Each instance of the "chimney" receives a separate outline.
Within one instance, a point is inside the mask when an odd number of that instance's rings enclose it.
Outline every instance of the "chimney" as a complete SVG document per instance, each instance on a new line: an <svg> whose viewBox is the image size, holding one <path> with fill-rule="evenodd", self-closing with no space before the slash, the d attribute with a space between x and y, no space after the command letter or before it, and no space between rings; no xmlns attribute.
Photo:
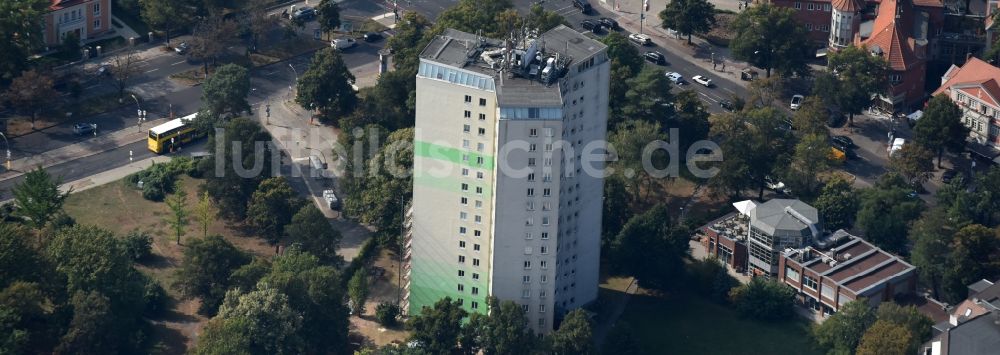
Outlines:
<svg viewBox="0 0 1000 355"><path fill-rule="evenodd" d="M973 55L971 52L969 52L966 54L965 63L967 64L969 62Z"/></svg>
<svg viewBox="0 0 1000 355"><path fill-rule="evenodd" d="M955 325L956 327L959 323L959 316L958 316L954 314L950 314L949 317L949 324L954 327Z"/></svg>

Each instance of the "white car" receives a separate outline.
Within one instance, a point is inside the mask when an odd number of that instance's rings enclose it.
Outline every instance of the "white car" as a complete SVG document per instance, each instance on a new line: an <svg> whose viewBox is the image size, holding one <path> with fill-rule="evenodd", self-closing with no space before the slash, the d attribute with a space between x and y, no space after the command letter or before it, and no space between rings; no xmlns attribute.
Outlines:
<svg viewBox="0 0 1000 355"><path fill-rule="evenodd" d="M637 44L644 46L652 45L651 37L647 35L643 34L639 34L633 33L628 36L629 40Z"/></svg>
<svg viewBox="0 0 1000 355"><path fill-rule="evenodd" d="M340 202L335 193L334 190L324 190L322 194L324 199L331 210L336 210L340 208L339 202Z"/></svg>
<svg viewBox="0 0 1000 355"><path fill-rule="evenodd" d="M793 110L798 110L801 106L802 101L803 103L804 97L804 96L796 94L797 95L793 95L790 104L790 109Z"/></svg>
<svg viewBox="0 0 1000 355"><path fill-rule="evenodd" d="M348 49L353 47L357 45L356 39L350 38L339 38L331 41L331 47L332 47L338 50Z"/></svg>
<svg viewBox="0 0 1000 355"><path fill-rule="evenodd" d="M684 79L682 75L676 72L669 72L665 73L665 75L671 82L677 85L682 85L685 83Z"/></svg>
<svg viewBox="0 0 1000 355"><path fill-rule="evenodd" d="M712 80L704 76L698 75L697 75L692 78L692 80L706 87L712 87Z"/></svg>

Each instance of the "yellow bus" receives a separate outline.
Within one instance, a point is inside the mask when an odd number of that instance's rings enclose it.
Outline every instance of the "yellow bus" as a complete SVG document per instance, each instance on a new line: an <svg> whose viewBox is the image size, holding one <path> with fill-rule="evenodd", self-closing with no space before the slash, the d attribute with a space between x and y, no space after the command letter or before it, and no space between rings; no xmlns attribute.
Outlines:
<svg viewBox="0 0 1000 355"><path fill-rule="evenodd" d="M198 137L198 133L191 122L198 114L192 114L181 118L175 119L154 127L149 130L148 141L148 149L155 153L160 154L167 152L171 152L177 147L189 142Z"/></svg>

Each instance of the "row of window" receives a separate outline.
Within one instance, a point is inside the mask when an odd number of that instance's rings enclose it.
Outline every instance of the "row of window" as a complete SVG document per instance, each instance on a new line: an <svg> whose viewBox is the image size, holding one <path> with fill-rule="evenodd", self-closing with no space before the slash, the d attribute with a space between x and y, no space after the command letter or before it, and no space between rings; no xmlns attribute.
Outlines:
<svg viewBox="0 0 1000 355"><path fill-rule="evenodd" d="M542 304L538 306L538 312L541 313L545 313L546 311L546 305ZM525 304L522 304L521 307L523 312L528 312L529 310L529 305ZM542 321L540 325L544 325L544 319L539 319Z"/></svg>
<svg viewBox="0 0 1000 355"><path fill-rule="evenodd" d="M468 213L464 211L460 211L460 214L459 219L462 221L467 221L468 219ZM481 215L474 215L474 222L477 224L482 224L483 219Z"/></svg>
<svg viewBox="0 0 1000 355"><path fill-rule="evenodd" d="M481 248L480 244L476 243L474 243L473 246L473 250L477 252L481 250ZM459 248L462 249L466 249L466 241L459 241Z"/></svg>
<svg viewBox="0 0 1000 355"><path fill-rule="evenodd" d="M547 232L541 232L540 235L542 240L545 240L549 239L549 233ZM532 240L534 236L532 232L526 232L525 235L525 239L530 240Z"/></svg>
<svg viewBox="0 0 1000 355"><path fill-rule="evenodd" d="M827 3L826 4L822 4L806 3L806 9L810 11L831 11L831 4ZM797 10L801 10L803 5L799 2L795 2L793 7Z"/></svg>
<svg viewBox="0 0 1000 355"><path fill-rule="evenodd" d="M479 106L483 107L487 105L487 100L484 98L479 98ZM472 103L472 96L468 95L465 95L464 98L464 102L467 103Z"/></svg>
<svg viewBox="0 0 1000 355"><path fill-rule="evenodd" d="M549 188L543 188L542 191L542 195L543 197L547 197L551 196L551 189ZM535 196L535 188L527 188L526 192L528 197L532 197Z"/></svg>
<svg viewBox="0 0 1000 355"><path fill-rule="evenodd" d="M463 226L459 227L459 234L462 235L466 235L467 233L467 228ZM476 228L473 232L474 237L481 237L481 230L477 229Z"/></svg>
<svg viewBox="0 0 1000 355"><path fill-rule="evenodd" d="M479 288L477 287L471 287L471 294L474 295L478 295L479 293ZM464 292L465 286L464 288L464 284L458 284L457 287L458 292Z"/></svg>
<svg viewBox="0 0 1000 355"><path fill-rule="evenodd" d="M476 150L479 152L483 152L485 147L485 144L481 142L477 142L476 145ZM471 143L468 139L463 139L462 146L465 149L471 149Z"/></svg>
<svg viewBox="0 0 1000 355"><path fill-rule="evenodd" d="M485 115L484 113L479 113L478 115L478 119L481 121L485 121L486 116ZM464 113L464 118L471 118L471 111L467 110L465 110Z"/></svg>
<svg viewBox="0 0 1000 355"><path fill-rule="evenodd" d="M815 26L811 23L806 23L806 27L807 31L813 31L813 30L825 32L829 32L830 28L831 27L827 24L823 24Z"/></svg>
<svg viewBox="0 0 1000 355"><path fill-rule="evenodd" d="M524 263L524 269L529 270L532 268L532 261L530 260L525 260ZM547 269L547 260L539 260L539 265L541 269ZM542 275L542 282L546 282L547 281L545 275Z"/></svg>
<svg viewBox="0 0 1000 355"><path fill-rule="evenodd" d="M458 258L458 262L461 264L465 264L466 258L464 255L459 255ZM480 259L476 258L473 258L472 261L472 265L475 266L480 266Z"/></svg>
<svg viewBox="0 0 1000 355"><path fill-rule="evenodd" d="M478 309L479 307L479 303L476 301L472 301L471 304L471 308L474 309ZM457 302L459 306L465 305L464 304L464 300L461 298L457 298Z"/></svg>
<svg viewBox="0 0 1000 355"><path fill-rule="evenodd" d="M529 211L534 211L535 209L535 201L533 200L530 200L526 201L526 210ZM551 203L548 201L543 201L541 205L541 210L544 211L550 211L551 209Z"/></svg>
<svg viewBox="0 0 1000 355"><path fill-rule="evenodd" d="M533 252L533 247L530 246L526 246L524 250L524 254L527 255L531 255ZM541 246L540 249L540 253L543 254L548 254L548 247L546 246Z"/></svg>

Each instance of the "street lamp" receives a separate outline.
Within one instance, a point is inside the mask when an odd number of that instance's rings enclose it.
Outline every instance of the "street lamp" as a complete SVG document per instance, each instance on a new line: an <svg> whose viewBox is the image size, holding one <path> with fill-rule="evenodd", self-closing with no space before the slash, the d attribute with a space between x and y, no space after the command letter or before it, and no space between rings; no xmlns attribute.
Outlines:
<svg viewBox="0 0 1000 355"><path fill-rule="evenodd" d="M0 133L0 137L4 138L5 148L5 156L6 160L5 163L7 170L11 170L11 153L9 145L9 141L8 141L6 136L1 132Z"/></svg>
<svg viewBox="0 0 1000 355"><path fill-rule="evenodd" d="M147 118L147 111L141 109L141 107L139 101L136 96L137 95L131 94L131 96L135 102L137 106L137 118L138 116L137 123L138 126L141 130L142 124Z"/></svg>

